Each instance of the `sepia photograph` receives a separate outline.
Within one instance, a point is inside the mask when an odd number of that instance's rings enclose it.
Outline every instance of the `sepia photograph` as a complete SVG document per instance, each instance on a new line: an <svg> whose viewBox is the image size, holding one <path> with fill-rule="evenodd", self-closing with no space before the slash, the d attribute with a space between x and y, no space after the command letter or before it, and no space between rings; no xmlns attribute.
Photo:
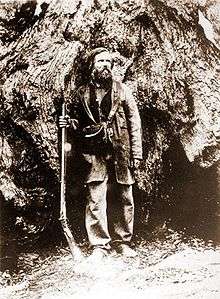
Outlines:
<svg viewBox="0 0 220 299"><path fill-rule="evenodd" d="M0 0L0 299L7 299L167 299L220 299L220 0Z"/></svg>

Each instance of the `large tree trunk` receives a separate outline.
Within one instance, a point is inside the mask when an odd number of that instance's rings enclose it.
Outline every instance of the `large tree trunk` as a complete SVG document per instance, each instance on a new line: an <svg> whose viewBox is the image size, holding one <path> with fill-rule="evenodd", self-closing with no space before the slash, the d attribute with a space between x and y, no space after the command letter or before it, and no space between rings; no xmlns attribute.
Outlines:
<svg viewBox="0 0 220 299"><path fill-rule="evenodd" d="M9 209L13 225L23 237L31 236L44 229L59 203L59 161L57 116L60 112L60 106L63 98L68 101L69 90L76 88L84 79L83 65L86 52L97 46L106 46L114 52L115 57L114 74L134 89L141 115L143 126L144 159L139 174L136 193L142 199L141 204L150 203L160 216L159 207L178 206L179 198L188 197L187 205L191 205L190 193L187 188L193 177L195 181L190 190L194 190L193 196L197 196L196 190L204 183L204 178L211 172L216 173L215 166L220 157L219 140L220 136L219 65L219 38L217 25L219 20L219 4L215 1L200 1L141 0L55 1L36 1L32 0L14 1L5 0L0 3L1 64L0 140L1 148L0 199L5 208ZM207 16L212 22L214 31L211 37L202 28L201 17ZM210 205L215 208L210 216L216 215L219 198L211 196ZM199 194L197 204L189 210L194 210L205 203ZM184 182L178 190L179 175ZM187 213L187 207L182 204L182 209ZM209 205L206 203L205 212ZM155 205L153 198L157 198ZM144 211L142 219L146 216Z"/></svg>

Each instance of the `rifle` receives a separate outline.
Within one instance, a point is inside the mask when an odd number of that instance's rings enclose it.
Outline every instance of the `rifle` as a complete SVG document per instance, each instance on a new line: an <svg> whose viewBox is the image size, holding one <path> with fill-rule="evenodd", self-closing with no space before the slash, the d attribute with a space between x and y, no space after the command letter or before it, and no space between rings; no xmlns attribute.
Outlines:
<svg viewBox="0 0 220 299"><path fill-rule="evenodd" d="M77 245L75 240L68 225L68 223L66 213L66 161L66 157L65 152L66 152L65 148L66 142L66 128L62 126L61 131L61 170L60 201L60 217L59 219L61 223L63 231L69 246L72 255L74 259L78 260L82 258L82 254L81 251ZM66 110L65 103L63 103L62 106L62 116L66 116Z"/></svg>

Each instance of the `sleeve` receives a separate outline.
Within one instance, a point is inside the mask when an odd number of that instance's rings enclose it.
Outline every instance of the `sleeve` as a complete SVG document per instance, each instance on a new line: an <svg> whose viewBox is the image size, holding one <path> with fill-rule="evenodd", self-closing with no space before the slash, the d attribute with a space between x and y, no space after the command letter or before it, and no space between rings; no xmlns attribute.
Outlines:
<svg viewBox="0 0 220 299"><path fill-rule="evenodd" d="M129 131L130 136L131 148L132 158L135 159L140 159L140 161L143 157L142 148L142 136L141 121L137 105L134 97L132 93L131 89L124 85L124 101L125 113Z"/></svg>

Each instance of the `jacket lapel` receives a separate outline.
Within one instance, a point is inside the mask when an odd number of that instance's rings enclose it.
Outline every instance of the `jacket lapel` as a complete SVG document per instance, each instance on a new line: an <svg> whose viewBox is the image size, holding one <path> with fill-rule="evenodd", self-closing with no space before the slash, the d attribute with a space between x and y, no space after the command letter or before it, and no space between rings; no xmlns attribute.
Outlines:
<svg viewBox="0 0 220 299"><path fill-rule="evenodd" d="M82 100L82 103L87 114L91 120L95 123L96 123L96 122L93 116L89 107L90 101L90 90L89 86L86 86L84 95L81 100Z"/></svg>
<svg viewBox="0 0 220 299"><path fill-rule="evenodd" d="M112 85L111 102L111 109L108 116L108 119L111 123L112 118L114 117L115 113L116 112L120 102L120 89L117 85L117 82L115 81L114 80Z"/></svg>
<svg viewBox="0 0 220 299"><path fill-rule="evenodd" d="M113 116L114 118L115 112L116 112L120 102L120 87L116 81L113 81L112 85L111 100L111 108L108 117L108 119L111 123ZM81 100L85 110L90 119L95 123L97 123L95 120L89 107L90 101L90 90L89 86L86 86L84 95Z"/></svg>

